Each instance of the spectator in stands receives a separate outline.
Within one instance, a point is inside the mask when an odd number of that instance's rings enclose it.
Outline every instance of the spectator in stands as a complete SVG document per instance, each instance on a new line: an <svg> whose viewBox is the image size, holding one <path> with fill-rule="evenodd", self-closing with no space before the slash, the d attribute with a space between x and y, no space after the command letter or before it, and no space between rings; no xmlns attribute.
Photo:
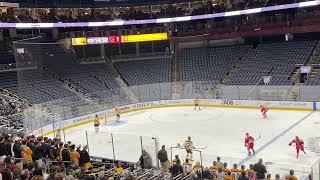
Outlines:
<svg viewBox="0 0 320 180"><path fill-rule="evenodd" d="M82 160L81 157L81 144L79 144L78 146L77 144L76 150L79 154L80 155L79 162L79 166L82 167L83 166L83 162L80 160Z"/></svg>
<svg viewBox="0 0 320 180"><path fill-rule="evenodd" d="M59 153L59 148L57 144L56 145L52 144L50 147L49 152L49 157L51 160L55 160L58 159Z"/></svg>
<svg viewBox="0 0 320 180"><path fill-rule="evenodd" d="M8 168L4 168L6 169L3 169L1 173L2 175L2 179L5 180L11 180L12 179L11 176L11 172Z"/></svg>
<svg viewBox="0 0 320 180"><path fill-rule="evenodd" d="M28 141L24 140L22 142L22 156L24 161L28 162L32 162L32 155L33 153L30 147L28 145L27 147L27 142Z"/></svg>
<svg viewBox="0 0 320 180"><path fill-rule="evenodd" d="M227 168L227 163L225 161L223 164L223 168L222 166L224 172L226 173L231 170Z"/></svg>
<svg viewBox="0 0 320 180"><path fill-rule="evenodd" d="M190 163L188 158L187 157L183 165L184 173L188 174L191 173L192 169L192 163Z"/></svg>
<svg viewBox="0 0 320 180"><path fill-rule="evenodd" d="M22 144L21 143L21 139L20 137L16 137L15 140L14 145L13 143L13 147L12 150L13 148L14 157L17 158L22 158L21 152L21 148Z"/></svg>
<svg viewBox="0 0 320 180"><path fill-rule="evenodd" d="M298 180L298 179L294 174L294 170L290 170L289 175L285 177L285 180Z"/></svg>
<svg viewBox="0 0 320 180"><path fill-rule="evenodd" d="M158 158L160 161L161 167L165 172L169 172L170 162L169 163L167 152L164 145L163 145L161 150L158 153Z"/></svg>
<svg viewBox="0 0 320 180"><path fill-rule="evenodd" d="M254 164L250 164L248 169L246 171L247 175L249 178L250 179L256 179L256 172L254 170Z"/></svg>
<svg viewBox="0 0 320 180"><path fill-rule="evenodd" d="M219 157L217 157L216 165L219 167L223 167L223 163L221 162L221 158Z"/></svg>
<svg viewBox="0 0 320 180"><path fill-rule="evenodd" d="M203 173L203 168L199 161L197 161L195 165L193 167L193 171L196 175L196 177L202 177L203 176L202 171Z"/></svg>
<svg viewBox="0 0 320 180"><path fill-rule="evenodd" d="M211 174L210 169L206 168L203 170L202 177L205 179L213 179L213 175Z"/></svg>
<svg viewBox="0 0 320 180"><path fill-rule="evenodd" d="M232 168L229 170L233 173L231 174L239 174L241 172L240 169L239 169L237 164L235 164L237 163L233 164L233 168Z"/></svg>
<svg viewBox="0 0 320 180"><path fill-rule="evenodd" d="M106 176L104 171L100 171L98 174L98 179L101 180L107 180L107 176Z"/></svg>
<svg viewBox="0 0 320 180"><path fill-rule="evenodd" d="M211 167L210 165L210 170L213 171L217 171L218 169L217 162L215 161L213 161L213 165Z"/></svg>
<svg viewBox="0 0 320 180"><path fill-rule="evenodd" d="M29 180L31 177L30 173L28 169L23 169L23 170L20 177L21 177L22 180Z"/></svg>
<svg viewBox="0 0 320 180"><path fill-rule="evenodd" d="M193 179L199 179L203 177L202 171L193 171L193 176L194 174Z"/></svg>
<svg viewBox="0 0 320 180"><path fill-rule="evenodd" d="M23 160L21 159L15 159L15 168L19 168L21 171L23 168Z"/></svg>
<svg viewBox="0 0 320 180"><path fill-rule="evenodd" d="M58 149L59 149L58 153L59 151L58 156L58 160L62 160L62 152L64 148L64 144L65 143L61 142L60 141Z"/></svg>
<svg viewBox="0 0 320 180"><path fill-rule="evenodd" d="M181 162L182 161L178 160L176 162L172 167L172 172L171 172L174 177L182 173L183 173L183 168L181 164Z"/></svg>
<svg viewBox="0 0 320 180"><path fill-rule="evenodd" d="M258 162L259 163L254 164L253 169L256 173L257 180L261 180L265 179L265 175L267 171L266 172L266 168L263 164L263 160L260 158Z"/></svg>
<svg viewBox="0 0 320 180"><path fill-rule="evenodd" d="M117 166L116 171L118 174L122 174L124 170L120 161Z"/></svg>
<svg viewBox="0 0 320 180"><path fill-rule="evenodd" d="M7 155L8 154L5 141L4 137L1 135L0 136L0 156Z"/></svg>
<svg viewBox="0 0 320 180"><path fill-rule="evenodd" d="M64 180L65 176L66 175L62 172L59 172L54 175L54 180Z"/></svg>
<svg viewBox="0 0 320 180"><path fill-rule="evenodd" d="M31 150L33 150L35 146L36 137L33 135L31 136L27 136L27 146L30 147Z"/></svg>
<svg viewBox="0 0 320 180"><path fill-rule="evenodd" d="M12 148L13 140L11 136L7 135L5 137L6 146L8 154L6 155L12 156Z"/></svg>
<svg viewBox="0 0 320 180"><path fill-rule="evenodd" d="M70 152L69 147L68 149L68 144L64 144L64 147L62 151L61 152L61 158L63 162L64 160L65 166L66 167L68 167L70 164L71 159Z"/></svg>
<svg viewBox="0 0 320 180"><path fill-rule="evenodd" d="M8 168L11 172L15 167L15 165L13 159L12 160L11 156L6 156L4 160L5 167Z"/></svg>
<svg viewBox="0 0 320 180"><path fill-rule="evenodd" d="M248 180L250 179L246 176L246 172L245 171L241 171L241 175L239 176L238 180Z"/></svg>
<svg viewBox="0 0 320 180"><path fill-rule="evenodd" d="M12 140L10 136L7 134L3 134L4 140L4 145L6 154L4 155L7 155L12 156L12 152L11 148L12 144Z"/></svg>
<svg viewBox="0 0 320 180"><path fill-rule="evenodd" d="M224 180L233 180L233 177L230 170L226 172L224 178Z"/></svg>
<svg viewBox="0 0 320 180"><path fill-rule="evenodd" d="M197 161L195 165L193 167L193 171L199 171L200 169L200 172L203 168L199 161Z"/></svg>
<svg viewBox="0 0 320 180"><path fill-rule="evenodd" d="M42 146L41 141L36 141L36 144L33 150L33 160L37 163L38 167L42 167L42 158L43 158L42 156L43 150Z"/></svg>
<svg viewBox="0 0 320 180"><path fill-rule="evenodd" d="M81 144L79 144L78 146L77 144L76 150L80 155L81 151Z"/></svg>
<svg viewBox="0 0 320 180"><path fill-rule="evenodd" d="M36 167L38 168L34 168L36 169L34 170L32 180L34 179L37 180L43 180L43 173L41 168L40 167Z"/></svg>
<svg viewBox="0 0 320 180"><path fill-rule="evenodd" d="M267 174L266 180L271 180L271 174Z"/></svg>
<svg viewBox="0 0 320 180"><path fill-rule="evenodd" d="M12 170L12 176L14 180L20 180L21 174L21 169L16 167Z"/></svg>
<svg viewBox="0 0 320 180"><path fill-rule="evenodd" d="M84 169L90 169L92 166L90 162L90 157L88 152L87 151L87 147L89 146L85 145L83 148L82 152L81 150L80 159L81 159L80 161L84 164L82 165L86 168Z"/></svg>
<svg viewBox="0 0 320 180"><path fill-rule="evenodd" d="M58 169L59 167L55 165L52 165L50 168L49 172L49 176L48 176L47 180L53 180L55 175L58 171Z"/></svg>
<svg viewBox="0 0 320 180"><path fill-rule="evenodd" d="M49 157L50 153L51 139L49 139L46 137L44 137L43 141L44 141L42 145L42 150L43 148L42 154L44 166L49 166Z"/></svg>
<svg viewBox="0 0 320 180"><path fill-rule="evenodd" d="M275 180L280 180L280 175L278 174L275 175Z"/></svg>
<svg viewBox="0 0 320 180"><path fill-rule="evenodd" d="M172 159L172 164L174 164L178 161L176 160L180 160L178 155L175 155L175 159L173 161Z"/></svg>
<svg viewBox="0 0 320 180"><path fill-rule="evenodd" d="M216 174L216 178L217 176L216 180L224 180L224 176L225 174L222 168L223 167L218 167L218 172Z"/></svg>
<svg viewBox="0 0 320 180"><path fill-rule="evenodd" d="M139 160L141 167L141 168L146 169L151 169L153 167L151 155L145 150L142 150L142 154L139 159Z"/></svg>
<svg viewBox="0 0 320 180"><path fill-rule="evenodd" d="M245 165L241 165L240 170L242 172L246 172Z"/></svg>
<svg viewBox="0 0 320 180"><path fill-rule="evenodd" d="M70 150L71 160L77 164L78 165L79 165L79 161L80 155L75 149L75 145L73 143L70 147Z"/></svg>

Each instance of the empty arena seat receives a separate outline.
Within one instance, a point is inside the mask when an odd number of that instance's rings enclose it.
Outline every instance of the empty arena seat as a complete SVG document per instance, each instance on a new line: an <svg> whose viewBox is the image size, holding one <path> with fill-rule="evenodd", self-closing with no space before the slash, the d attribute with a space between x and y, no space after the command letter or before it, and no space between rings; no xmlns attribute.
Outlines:
<svg viewBox="0 0 320 180"><path fill-rule="evenodd" d="M180 64L180 81L210 81L214 82L219 83L232 66L236 64L240 59L244 53L248 50L250 46L228 46L224 47L203 48L187 49L183 49L180 54L181 63Z"/></svg>
<svg viewBox="0 0 320 180"><path fill-rule="evenodd" d="M114 63L115 67L130 86L135 85L153 84L158 83L166 83L171 81L171 59L169 58L162 58L160 59L148 59L142 60L122 61L116 62Z"/></svg>
<svg viewBox="0 0 320 180"><path fill-rule="evenodd" d="M293 81L289 77L293 71L296 64L304 64L308 60L309 56L312 51L316 41L298 41L294 42L288 42L276 43L260 44L252 51L248 53L245 63L241 64L241 65L236 74L231 80L228 84L239 85L252 85L257 84L260 79L264 76L272 76L271 80L270 85L292 85Z"/></svg>
<svg viewBox="0 0 320 180"><path fill-rule="evenodd" d="M66 63L62 63L54 64L46 64L49 71L54 73L60 75L74 86L80 89L83 93L88 94L94 95L95 97L102 98L106 98L114 96L112 94L120 94L120 89L117 83L116 83L114 75L111 73L111 69L104 63L94 64L86 64Z"/></svg>
<svg viewBox="0 0 320 180"><path fill-rule="evenodd" d="M0 87L9 91L35 104L40 103L47 102L52 100L66 97L76 95L64 87L62 83L56 81L51 77L40 70L36 69L32 70L24 70L5 72L0 72L0 75L6 78L0 80Z"/></svg>

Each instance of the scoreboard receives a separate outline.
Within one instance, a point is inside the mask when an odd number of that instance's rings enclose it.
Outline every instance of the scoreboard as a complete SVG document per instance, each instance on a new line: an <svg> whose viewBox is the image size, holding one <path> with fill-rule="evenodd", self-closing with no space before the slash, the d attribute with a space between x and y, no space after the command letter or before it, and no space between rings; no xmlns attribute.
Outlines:
<svg viewBox="0 0 320 180"><path fill-rule="evenodd" d="M168 34L166 33L151 33L153 34L149 34L129 35L119 36L99 37L82 37L72 38L71 41L73 46L81 46L95 44L112 44L129 43L144 42L149 41L153 41L168 40Z"/></svg>

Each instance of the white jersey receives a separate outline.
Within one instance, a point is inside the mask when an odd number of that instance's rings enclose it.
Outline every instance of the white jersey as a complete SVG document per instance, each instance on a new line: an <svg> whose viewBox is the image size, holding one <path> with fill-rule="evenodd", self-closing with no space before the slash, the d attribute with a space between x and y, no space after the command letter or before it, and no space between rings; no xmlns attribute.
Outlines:
<svg viewBox="0 0 320 180"><path fill-rule="evenodd" d="M192 171L192 164L190 163L184 163L183 166L184 172L189 173Z"/></svg>
<svg viewBox="0 0 320 180"><path fill-rule="evenodd" d="M191 150L195 147L193 147L193 142L190 140L186 140L184 144L185 149L187 150Z"/></svg>

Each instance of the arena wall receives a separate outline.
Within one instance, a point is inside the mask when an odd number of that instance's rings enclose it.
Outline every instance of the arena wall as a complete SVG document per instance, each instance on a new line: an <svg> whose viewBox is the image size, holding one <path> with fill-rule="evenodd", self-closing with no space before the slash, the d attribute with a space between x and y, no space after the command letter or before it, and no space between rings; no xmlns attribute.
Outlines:
<svg viewBox="0 0 320 180"><path fill-rule="evenodd" d="M217 99L204 99L200 101L200 105L204 107L230 108L239 108L254 109L258 109L260 105L268 106L272 110L284 110L307 111L320 111L320 102L304 102L282 101L260 101L238 100L233 100L223 99L225 100ZM60 129L66 130L75 127L90 123L92 123L96 114L105 119L109 117L113 116L113 109L108 110L102 111L96 113L74 118L45 126L32 132L31 134L44 136L53 134L55 130ZM193 99L179 99L177 100L166 100L146 102L121 106L120 108L122 113L125 113L142 110L156 108L174 107L185 106L193 106Z"/></svg>

